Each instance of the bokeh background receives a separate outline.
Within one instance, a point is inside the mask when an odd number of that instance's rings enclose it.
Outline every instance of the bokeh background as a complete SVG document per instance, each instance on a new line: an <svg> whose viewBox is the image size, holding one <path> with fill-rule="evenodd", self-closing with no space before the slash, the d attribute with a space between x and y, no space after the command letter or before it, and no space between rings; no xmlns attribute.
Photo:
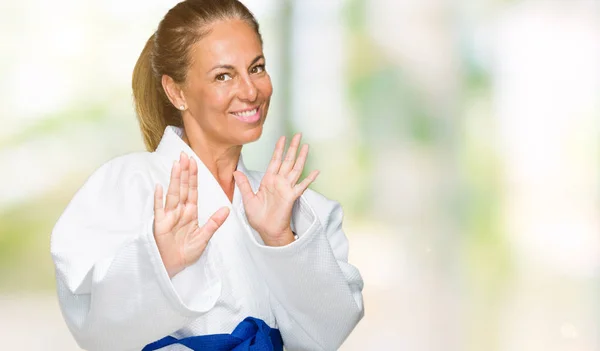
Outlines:
<svg viewBox="0 0 600 351"><path fill-rule="evenodd" d="M350 259L364 274L366 315L341 350L600 351L600 5L598 1L517 0L245 0L262 25L268 69L276 87L264 137L244 149L244 158L251 168L264 169L278 135L301 131L311 146L310 167L323 171L313 188L341 202L346 212L345 228L351 244ZM0 0L0 332L3 350L78 350L60 315L54 290L54 273L48 243L53 225L77 189L94 170L114 156L144 149L132 106L130 83L131 71L144 44L174 0L81 1L69 0Z"/></svg>

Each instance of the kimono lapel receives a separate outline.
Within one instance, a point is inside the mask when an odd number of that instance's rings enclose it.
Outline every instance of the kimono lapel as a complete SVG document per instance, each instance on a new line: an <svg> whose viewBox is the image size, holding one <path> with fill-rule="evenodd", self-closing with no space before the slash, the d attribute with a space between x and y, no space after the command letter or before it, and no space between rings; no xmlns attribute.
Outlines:
<svg viewBox="0 0 600 351"><path fill-rule="evenodd" d="M203 224L215 211L224 206L236 208L242 206L239 189L235 185L233 202L230 202L217 181L212 174L191 148L181 138L183 131L181 128L173 126L167 126L155 153L159 155L168 169L168 175L166 187L170 178L170 173L174 162L179 160L181 152L185 152L188 156L196 160L198 167L198 196L199 222ZM250 180L249 172L244 165L241 155L238 164L237 169L244 173Z"/></svg>

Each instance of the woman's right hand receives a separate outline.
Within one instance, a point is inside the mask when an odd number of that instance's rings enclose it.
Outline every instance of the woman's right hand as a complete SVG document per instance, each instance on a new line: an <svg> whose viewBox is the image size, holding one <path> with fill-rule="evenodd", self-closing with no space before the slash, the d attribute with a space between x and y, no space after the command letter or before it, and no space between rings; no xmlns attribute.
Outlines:
<svg viewBox="0 0 600 351"><path fill-rule="evenodd" d="M166 203L163 207L163 191L162 186L158 184L155 189L154 204L154 237L164 265L170 278L198 260L205 249L214 232L222 225L229 214L229 207L223 207L216 211L202 227L198 225L198 192L197 188L198 182L197 176L198 172L197 163L182 152L179 161L174 163L172 168L170 182L166 198Z"/></svg>

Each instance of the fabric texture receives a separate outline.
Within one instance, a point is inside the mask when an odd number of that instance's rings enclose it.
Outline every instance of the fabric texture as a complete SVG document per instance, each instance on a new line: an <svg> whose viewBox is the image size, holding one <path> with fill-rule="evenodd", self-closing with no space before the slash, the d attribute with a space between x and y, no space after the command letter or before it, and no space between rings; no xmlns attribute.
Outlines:
<svg viewBox="0 0 600 351"><path fill-rule="evenodd" d="M87 350L138 351L150 343L169 335L178 339L200 335L230 334L243 319L250 316L263 320L267 325L280 331L287 350L336 350L363 316L362 279L358 270L348 262L348 242L342 228L343 213L340 205L309 189L295 203L292 215L292 229L299 238L285 247L268 247L248 224L238 188L234 190L233 201L229 201L216 180L181 137L182 129L169 126L155 152L133 153L112 159L93 173L73 197L53 229L51 239L51 251L55 266L59 303L67 325L80 347ZM153 234L153 196L156 183L168 189L170 170L182 151L198 162L198 221L203 224L219 207L228 206L231 214L213 236L199 260L170 279L163 265ZM246 174L254 190L258 189L263 173L247 170L241 157L236 169ZM185 350L183 345L170 345L164 350Z"/></svg>

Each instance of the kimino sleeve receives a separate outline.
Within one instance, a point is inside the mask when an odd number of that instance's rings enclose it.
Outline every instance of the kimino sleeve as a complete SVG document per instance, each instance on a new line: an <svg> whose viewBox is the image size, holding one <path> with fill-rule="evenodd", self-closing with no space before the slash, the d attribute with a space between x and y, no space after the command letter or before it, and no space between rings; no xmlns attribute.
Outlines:
<svg viewBox="0 0 600 351"><path fill-rule="evenodd" d="M51 252L55 264L58 298L63 315L70 330L80 347L87 350L140 350L147 344L162 338L181 328L213 307L221 292L221 282L209 264L205 251L200 260L170 280L163 264L153 236L153 197L155 184L148 164L145 160L149 153L127 155L111 160L92 174L71 200L52 231L51 240ZM177 279L186 274L195 276L193 282ZM164 189L169 184L162 184Z"/></svg>
<svg viewBox="0 0 600 351"><path fill-rule="evenodd" d="M293 208L292 228L298 236L297 240L286 246L280 247L265 246L259 235L245 222L249 233L249 246L255 261L269 288L273 311L287 350L337 350L364 315L362 292L363 281L357 268L348 263L348 241L342 229L343 212L339 203L332 201L309 189L298 200Z"/></svg>

